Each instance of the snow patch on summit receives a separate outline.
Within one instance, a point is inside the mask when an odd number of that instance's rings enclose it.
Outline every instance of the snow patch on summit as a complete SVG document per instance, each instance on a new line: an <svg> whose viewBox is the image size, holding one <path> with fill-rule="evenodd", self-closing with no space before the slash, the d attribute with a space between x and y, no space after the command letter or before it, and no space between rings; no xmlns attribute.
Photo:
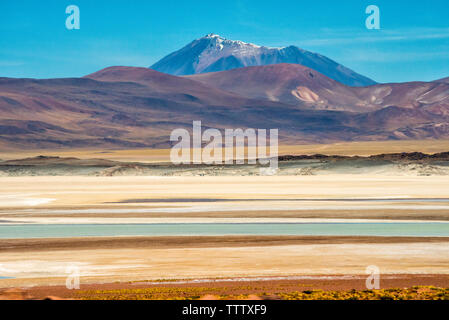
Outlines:
<svg viewBox="0 0 449 320"><path fill-rule="evenodd" d="M254 63L261 64L260 56L268 53L272 50L278 50L281 48L270 48L256 45L251 43L247 43L239 40L228 40L216 34L210 34L202 39L209 39L210 43L206 49L199 55L198 60L195 64L194 67L196 73L201 73L208 67L221 59L232 56L237 58L245 64L253 65Z"/></svg>

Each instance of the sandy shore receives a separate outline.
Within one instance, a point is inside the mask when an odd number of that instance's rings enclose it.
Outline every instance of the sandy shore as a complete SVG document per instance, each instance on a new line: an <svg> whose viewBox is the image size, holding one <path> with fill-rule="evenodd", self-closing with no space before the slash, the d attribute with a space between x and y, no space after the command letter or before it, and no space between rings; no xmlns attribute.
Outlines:
<svg viewBox="0 0 449 320"><path fill-rule="evenodd" d="M47 225L68 224L146 224L255 224L280 224L321 223L347 223L349 219L334 219L312 218L222 218L205 218L197 217L175 218L171 217L167 218L150 218L146 217L132 218L117 218L93 217L89 218L83 217L43 217L15 218L16 217L5 220L0 220L0 225L23 224L43 224ZM400 220L390 219L359 219L353 218L349 220L352 223L417 223L421 224L430 223L440 223L449 224L448 220L428 220L404 219Z"/></svg>
<svg viewBox="0 0 449 320"><path fill-rule="evenodd" d="M100 237L90 238L82 237L74 239L68 238L36 239L0 239L0 252L23 252L36 250L47 251L97 249L118 249L149 248L156 249L185 248L183 247L196 248L245 247L255 247L290 245L327 244L361 244L418 243L422 242L427 243L449 243L449 237L374 237L340 236L329 237L319 236L206 236L185 236L183 237L173 236L167 237Z"/></svg>
<svg viewBox="0 0 449 320"><path fill-rule="evenodd" d="M68 238L34 239L0 239L0 253L13 252L24 252L36 250L45 251L72 250L97 249L123 249L144 248L159 249L182 248L186 247L191 248L249 247L257 247L291 245L330 244L387 244L426 243L449 243L449 237L373 237L369 236L365 237L355 236L335 236L331 237L325 236L224 236L173 236L145 237L139 236L137 237L98 237L92 238L82 237L74 239Z"/></svg>
<svg viewBox="0 0 449 320"><path fill-rule="evenodd" d="M167 237L149 238L135 237L130 238L76 239L8 240L0 241L1 265L5 275L17 278L0 280L0 287L34 286L39 285L63 285L67 276L66 270L70 265L79 267L82 284L111 283L117 281L137 281L167 279L185 279L319 275L339 274L344 275L363 274L368 265L376 265L385 274L449 274L449 238L399 238L367 237Z"/></svg>

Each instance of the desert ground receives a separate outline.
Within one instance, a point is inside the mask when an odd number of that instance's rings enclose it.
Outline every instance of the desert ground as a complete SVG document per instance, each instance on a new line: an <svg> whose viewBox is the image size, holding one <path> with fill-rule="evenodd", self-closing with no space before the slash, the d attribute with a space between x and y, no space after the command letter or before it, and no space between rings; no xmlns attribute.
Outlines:
<svg viewBox="0 0 449 320"><path fill-rule="evenodd" d="M383 287L430 285L447 288L449 268L449 178L439 170L418 174L395 163L382 171L363 171L359 167L312 175L295 175L255 176L233 175L218 176L181 174L169 176L141 175L100 176L96 175L34 176L21 175L0 177L0 288L23 288L30 294L41 297L45 293L77 298L75 293L63 291L69 266L76 266L80 272L81 290L140 288L176 286L181 288L204 282L208 286L233 287L225 283L251 284L255 289L262 283L273 288L263 292L273 292L283 285L301 290L305 286L330 290L363 289L366 278L365 269L373 264L378 267L384 280ZM437 235L406 236L346 235L229 234L225 235L133 235L58 237L25 238L20 234L9 237L1 234L13 226L27 227L105 225L171 224L180 226L208 224L343 224L348 223L394 224L399 223L426 225L435 222L444 232ZM134 161L144 159L144 154L131 153L131 158L119 158L126 153L111 151L112 161ZM421 143L422 148L409 151L445 152L446 144L432 145ZM332 154L339 148L341 154L348 154L350 146L321 146L320 151ZM75 154L78 159L91 159L91 153ZM16 153L1 159L21 159ZM365 153L362 144L355 154ZM393 143L382 148L391 150L395 148ZM76 156L63 153L61 157ZM32 153L20 156L38 156Z"/></svg>

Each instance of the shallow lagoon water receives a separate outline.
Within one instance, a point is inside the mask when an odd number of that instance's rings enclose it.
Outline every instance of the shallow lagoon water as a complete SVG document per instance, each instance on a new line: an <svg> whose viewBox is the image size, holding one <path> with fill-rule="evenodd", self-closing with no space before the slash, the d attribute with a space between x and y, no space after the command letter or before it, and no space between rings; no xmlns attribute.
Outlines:
<svg viewBox="0 0 449 320"><path fill-rule="evenodd" d="M47 225L43 224L17 225L0 225L0 239L38 238L96 237L119 236L213 236L236 235L263 235L330 236L405 236L428 237L449 237L449 223L229 223L193 224L188 223L184 224L71 224Z"/></svg>

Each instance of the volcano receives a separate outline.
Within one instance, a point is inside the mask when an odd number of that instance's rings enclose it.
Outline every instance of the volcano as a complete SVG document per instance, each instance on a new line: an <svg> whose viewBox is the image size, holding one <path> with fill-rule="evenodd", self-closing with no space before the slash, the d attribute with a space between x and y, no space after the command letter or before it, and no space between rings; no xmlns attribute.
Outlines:
<svg viewBox="0 0 449 320"><path fill-rule="evenodd" d="M158 62L152 65L150 68L164 73L175 75L189 75L212 72L222 71L251 66L260 66L284 63L297 64L313 69L330 78L348 86L367 86L376 84L376 82L351 70L340 64L322 55L304 50L295 46L290 46L279 48L272 48L234 40L229 40L215 34L210 34L199 39L195 40L179 50L170 54Z"/></svg>

